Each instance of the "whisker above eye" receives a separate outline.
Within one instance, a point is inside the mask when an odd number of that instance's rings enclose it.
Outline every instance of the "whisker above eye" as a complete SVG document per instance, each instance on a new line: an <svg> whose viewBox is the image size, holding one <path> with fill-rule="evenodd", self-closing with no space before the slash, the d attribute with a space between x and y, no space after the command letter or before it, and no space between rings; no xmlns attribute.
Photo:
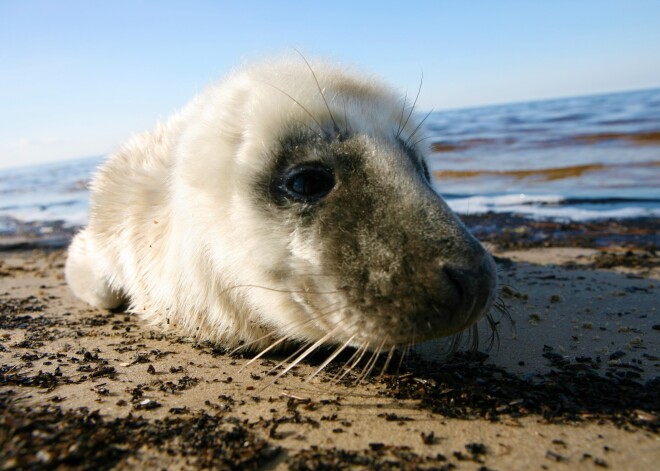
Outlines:
<svg viewBox="0 0 660 471"><path fill-rule="evenodd" d="M433 112L433 108L432 110L428 112L425 116L418 124L406 141L406 143L410 143L411 140L415 135L421 128L424 123Z"/></svg>
<svg viewBox="0 0 660 471"><path fill-rule="evenodd" d="M348 136L349 134L350 125L347 114L346 97L344 97L344 102L343 100L344 108L344 115L345 131L345 135Z"/></svg>
<svg viewBox="0 0 660 471"><path fill-rule="evenodd" d="M311 133L315 135L318 139L322 140L326 137L325 136L319 133L306 123L301 120L297 119L292 120L294 121L308 129Z"/></svg>
<svg viewBox="0 0 660 471"><path fill-rule="evenodd" d="M433 138L433 136L426 136L424 137L419 139L412 144L412 147L415 147L422 142Z"/></svg>
<svg viewBox="0 0 660 471"><path fill-rule="evenodd" d="M401 113L396 134L395 135L398 139L402 130L403 123L403 119L406 107L407 101L407 96L408 92L406 88L405 96L402 102Z"/></svg>
<svg viewBox="0 0 660 471"><path fill-rule="evenodd" d="M264 81L259 81L262 83L273 88L286 96L290 99L297 105L314 121L326 138L329 138L328 134L324 130L323 126L321 124L311 112L297 100L292 96L288 93L280 88L268 82Z"/></svg>
<svg viewBox="0 0 660 471"><path fill-rule="evenodd" d="M333 115L326 98L323 90L313 69L310 64L306 58L298 49L294 48L294 49L301 57L307 66L311 73L313 77L320 94L324 102L329 115L334 127L335 132L337 136L341 136L341 132Z"/></svg>
<svg viewBox="0 0 660 471"><path fill-rule="evenodd" d="M398 138L405 128L409 121L413 113L415 108L422 89L424 75L422 70L421 74L420 81L417 93L414 101L411 107L408 115L405 121L398 132L396 136Z"/></svg>

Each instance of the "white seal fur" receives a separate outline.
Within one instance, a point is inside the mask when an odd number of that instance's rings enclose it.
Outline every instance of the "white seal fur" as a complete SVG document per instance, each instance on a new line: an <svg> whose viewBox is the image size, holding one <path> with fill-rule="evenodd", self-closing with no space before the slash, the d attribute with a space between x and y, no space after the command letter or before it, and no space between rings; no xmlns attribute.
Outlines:
<svg viewBox="0 0 660 471"><path fill-rule="evenodd" d="M99 168L91 184L90 224L72 240L65 273L72 291L87 303L102 308L114 308L124 303L148 321L230 347L246 343L258 349L279 339L381 350L457 333L471 326L489 310L494 298L496 279L493 260L430 186L425 148L418 143L423 132L408 103L389 88L370 77L326 63L295 59L279 59L239 70L193 99L183 110L152 131L135 136Z"/></svg>

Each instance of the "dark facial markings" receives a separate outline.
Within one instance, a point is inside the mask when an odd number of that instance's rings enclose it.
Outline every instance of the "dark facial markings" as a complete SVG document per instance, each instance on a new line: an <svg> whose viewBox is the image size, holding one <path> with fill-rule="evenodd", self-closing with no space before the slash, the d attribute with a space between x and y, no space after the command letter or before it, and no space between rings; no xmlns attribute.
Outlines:
<svg viewBox="0 0 660 471"><path fill-rule="evenodd" d="M352 307L345 313L352 323L387 333L396 332L404 339L413 331L418 338L433 337L438 331L459 323L452 317L462 309L461 285L446 276L438 260L453 265L481 257L469 235L446 206L438 203L440 198L423 185L430 185L429 170L418 150L402 141L395 142L351 136L341 140L298 129L283 138L271 159L272 163L257 179L259 204L265 218L285 231L293 231L318 252L325 280L335 279L344 294L346 305Z"/></svg>
<svg viewBox="0 0 660 471"><path fill-rule="evenodd" d="M431 177L429 169L425 159L419 156L417 151L408 143L399 137L397 137L397 141L403 150L405 154L409 157L411 161L415 166L426 181L427 183L431 184Z"/></svg>
<svg viewBox="0 0 660 471"><path fill-rule="evenodd" d="M335 176L332 170L325 167L324 165L315 164L308 164L296 165L288 169L284 175L282 175L280 185L278 189L287 197L298 202L312 204L320 200L329 194L335 186Z"/></svg>
<svg viewBox="0 0 660 471"><path fill-rule="evenodd" d="M270 173L268 186L269 196L278 206L288 208L297 203L305 205L306 212L329 196L342 179L342 175L353 173L351 167L361 159L364 150L360 144L349 136L345 136L341 139L325 138L321 135L298 130L290 133L281 139L279 149L275 156L275 164ZM398 137L396 141L404 155L408 157L428 185L432 181L427 164L414 148Z"/></svg>
<svg viewBox="0 0 660 471"><path fill-rule="evenodd" d="M431 183L431 177L429 169L427 164L425 160L421 160L423 175L426 179L429 184Z"/></svg>
<svg viewBox="0 0 660 471"><path fill-rule="evenodd" d="M301 132L290 134L280 141L280 147L275 156L275 162L270 171L269 182L268 186L271 200L275 202L278 207L289 208L299 205L304 212L308 212L330 195L337 185L342 175L346 173L346 161L352 159L342 151L347 145L344 139L327 139L318 135Z"/></svg>
<svg viewBox="0 0 660 471"><path fill-rule="evenodd" d="M259 178L258 187L263 190L259 192L265 200L275 203L276 207L283 208L288 208L297 203L311 203L318 202L331 191L335 183L334 174L331 168L308 154L314 143L319 147L322 142L320 137L299 132L289 134L280 141L280 145L274 156L274 164Z"/></svg>

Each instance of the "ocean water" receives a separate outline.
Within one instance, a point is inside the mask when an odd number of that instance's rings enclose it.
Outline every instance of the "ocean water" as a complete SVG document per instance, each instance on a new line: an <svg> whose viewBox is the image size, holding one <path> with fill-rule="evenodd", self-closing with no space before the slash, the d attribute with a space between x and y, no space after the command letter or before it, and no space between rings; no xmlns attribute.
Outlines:
<svg viewBox="0 0 660 471"><path fill-rule="evenodd" d="M514 213L534 218L578 221L608 218L660 217L660 89L635 92L485 107L432 113L424 123L427 134L424 142L432 149L430 165L436 189L459 214L478 214L491 211ZM95 167L104 159L96 157L0 171L0 233L13 233L20 224L60 221L65 227L85 224L88 213L88 181Z"/></svg>
<svg viewBox="0 0 660 471"><path fill-rule="evenodd" d="M69 227L87 224L89 204L88 182L95 168L104 160L103 156L87 158L4 170L0 170L0 235L15 233L23 223L50 223L58 221Z"/></svg>
<svg viewBox="0 0 660 471"><path fill-rule="evenodd" d="M544 219L586 220L607 218L656 217L660 215L660 89L643 91L496 106L435 113L429 116L426 125L432 152L431 168L436 181L436 188L458 213L508 212Z"/></svg>

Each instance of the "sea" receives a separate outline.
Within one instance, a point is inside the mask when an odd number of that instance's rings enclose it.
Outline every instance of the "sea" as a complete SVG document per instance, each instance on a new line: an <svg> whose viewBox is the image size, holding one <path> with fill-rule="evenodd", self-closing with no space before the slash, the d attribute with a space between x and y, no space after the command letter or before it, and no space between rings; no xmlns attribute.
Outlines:
<svg viewBox="0 0 660 471"><path fill-rule="evenodd" d="M423 143L431 149L430 169L433 175L435 188L458 214L508 213L540 220L583 221L601 219L660 218L660 89L641 91L432 112L423 123L426 132ZM88 219L89 201L88 180L105 156L94 157L12 169L0 170L0 234L11 234L27 224L47 230L54 222L66 228L84 225Z"/></svg>

